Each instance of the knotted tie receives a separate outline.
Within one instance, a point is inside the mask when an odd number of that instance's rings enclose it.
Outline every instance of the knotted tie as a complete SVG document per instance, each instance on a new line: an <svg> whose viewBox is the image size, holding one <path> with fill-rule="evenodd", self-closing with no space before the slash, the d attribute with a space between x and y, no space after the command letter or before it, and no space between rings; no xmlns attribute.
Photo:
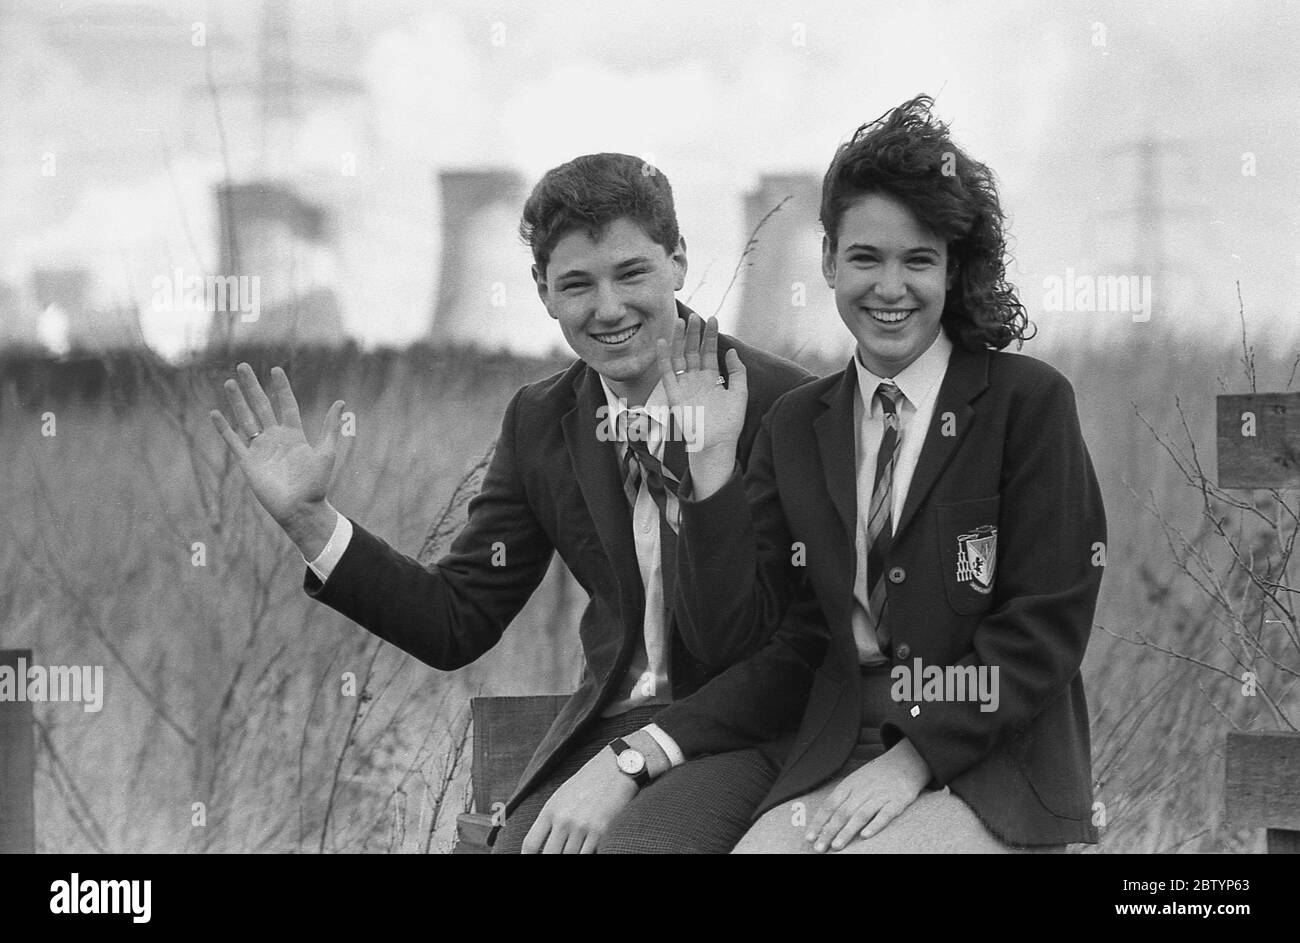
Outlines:
<svg viewBox="0 0 1300 943"><path fill-rule="evenodd" d="M884 428L878 453L869 514L867 520L867 587L868 599L867 614L882 653L889 654L890 634L885 610L886 594L884 575L884 561L888 558L892 539L892 483L900 431L898 409L901 392L893 383L880 383L874 396L880 401L884 414Z"/></svg>
<svg viewBox="0 0 1300 943"><path fill-rule="evenodd" d="M683 683L699 682L678 650L680 639L672 629L674 622L674 597L676 568L677 526L680 511L676 492L687 467L685 448L680 436L674 434L671 416L664 437L663 453L664 461L660 462L649 449L649 424L652 420L648 413L636 408L627 410L624 440L628 444L623 457L625 490L630 504L634 508L642 479L658 511L661 580L662 586L662 635L655 639L647 639L647 647L653 641L654 647L669 646L660 653L674 665L672 686L675 690ZM653 661L656 656L646 647L647 658Z"/></svg>
<svg viewBox="0 0 1300 943"><path fill-rule="evenodd" d="M627 417L627 449L624 456L625 487L630 503L634 504L641 480L645 480L649 494L659 509L661 558L665 606L665 627L671 625L673 591L675 583L676 529L679 511L677 504L676 491L686 470L685 448L680 436L674 435L671 417L664 438L664 462L660 462L650 451L648 445L648 414L636 409L629 409Z"/></svg>

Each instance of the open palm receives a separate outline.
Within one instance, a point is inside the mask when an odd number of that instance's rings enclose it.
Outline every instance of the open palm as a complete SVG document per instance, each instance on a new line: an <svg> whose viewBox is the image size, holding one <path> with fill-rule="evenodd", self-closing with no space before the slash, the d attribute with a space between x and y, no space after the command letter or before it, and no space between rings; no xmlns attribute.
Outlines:
<svg viewBox="0 0 1300 943"><path fill-rule="evenodd" d="M693 414L684 425L695 432L695 441L687 443L689 451L704 455L715 454L721 456L729 472L743 426L748 403L746 371L733 347L726 352L727 377L720 375L718 364L718 329L716 319L711 317L706 324L693 312L685 325L679 320L675 323L672 343L660 339L657 349L661 377L669 404L675 410Z"/></svg>
<svg viewBox="0 0 1300 943"><path fill-rule="evenodd" d="M238 460L258 501L277 522L283 523L304 508L325 500L335 464L342 401L334 401L324 419L320 439L314 447L306 440L297 402L284 371L278 367L272 368L272 399L268 397L248 364L240 363L236 371L238 380L227 380L224 386L238 432L218 409L211 412L212 421Z"/></svg>

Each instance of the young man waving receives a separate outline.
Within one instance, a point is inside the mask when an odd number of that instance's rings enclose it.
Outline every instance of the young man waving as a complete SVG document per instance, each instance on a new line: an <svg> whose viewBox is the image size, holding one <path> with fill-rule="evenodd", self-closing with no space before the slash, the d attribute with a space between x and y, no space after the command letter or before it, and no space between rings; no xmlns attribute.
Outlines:
<svg viewBox="0 0 1300 943"><path fill-rule="evenodd" d="M673 616L678 482L686 471L687 436L706 416L673 423L659 377L655 346L682 320L703 331L700 318L675 300L688 266L668 180L633 156L598 153L548 171L527 201L520 230L532 249L538 295L580 360L563 372L519 389L507 406L494 456L464 527L445 556L427 570L333 508L326 499L342 402L332 405L317 446L306 443L288 379L276 368L268 398L247 364L226 385L236 428L214 411L213 420L245 470L254 493L309 561L303 587L310 595L435 668L454 671L492 648L543 578L556 551L590 597L579 626L587 671L532 759L507 807L507 820L493 850L536 852L725 852L746 832L754 810L773 783L783 751L769 742L797 723L825 642L825 629L815 605L793 612L769 643L736 664L707 666L683 647ZM747 404L737 440L736 460L744 467L765 411L777 397L811 377L797 366L723 336L718 349L741 351L748 366ZM508 565L492 565L501 546Z"/></svg>

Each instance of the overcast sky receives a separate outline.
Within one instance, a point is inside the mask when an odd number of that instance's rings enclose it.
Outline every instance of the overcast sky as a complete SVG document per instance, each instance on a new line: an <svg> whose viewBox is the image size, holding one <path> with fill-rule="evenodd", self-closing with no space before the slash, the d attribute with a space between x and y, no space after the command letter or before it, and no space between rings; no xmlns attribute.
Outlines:
<svg viewBox="0 0 1300 943"><path fill-rule="evenodd" d="M857 125L922 90L932 93L960 143L998 172L1014 239L1013 277L1046 338L1068 339L1074 330L1197 332L1235 331L1237 278L1253 316L1276 337L1294 337L1300 276L1297 4L1261 2L915 3L659 0L642 3L337 0L289 3L300 81L353 80L356 91L306 100L282 168L337 205L346 221L332 279L343 300L348 328L367 343L402 343L428 330L440 249L434 175L441 168L487 165L515 167L531 182L546 169L587 151L615 150L643 155L670 176L690 251L694 305L707 313L716 308L745 238L740 199L763 172L823 171L837 144ZM245 92L256 79L262 6L253 2L43 3L2 0L0 15L0 280L22 287L36 265L79 264L94 271L99 297L140 302L152 277L177 265L202 269L216 263L211 187L223 173L222 149L204 71L210 63L219 94L227 158L237 178L262 172L255 101ZM1163 218L1164 278L1150 323L1045 311L1045 279L1075 273L1142 275L1135 231L1153 209ZM501 265L538 321L519 349L544 347L557 336L526 287L528 255L516 245L502 250ZM1143 192L1136 141L1159 140L1158 192ZM184 329L173 319L145 318L159 345L176 344ZM359 156L356 177L340 180L337 160L344 151ZM43 155L57 154L58 173L41 174ZM735 291L723 311L724 327L735 317ZM205 46L193 45L195 24L203 24Z"/></svg>

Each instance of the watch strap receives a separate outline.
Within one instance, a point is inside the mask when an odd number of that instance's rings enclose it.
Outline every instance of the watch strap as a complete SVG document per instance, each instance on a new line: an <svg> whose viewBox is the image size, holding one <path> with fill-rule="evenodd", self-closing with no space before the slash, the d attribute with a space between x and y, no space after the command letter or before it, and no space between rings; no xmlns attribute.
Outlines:
<svg viewBox="0 0 1300 943"><path fill-rule="evenodd" d="M642 756L643 764L641 770L635 774L626 773L620 766L620 771L631 777L639 788L643 788L650 783L649 770L644 755L627 744L623 738L619 737L612 740L609 744L610 749L614 752L617 757L626 752L634 752Z"/></svg>

